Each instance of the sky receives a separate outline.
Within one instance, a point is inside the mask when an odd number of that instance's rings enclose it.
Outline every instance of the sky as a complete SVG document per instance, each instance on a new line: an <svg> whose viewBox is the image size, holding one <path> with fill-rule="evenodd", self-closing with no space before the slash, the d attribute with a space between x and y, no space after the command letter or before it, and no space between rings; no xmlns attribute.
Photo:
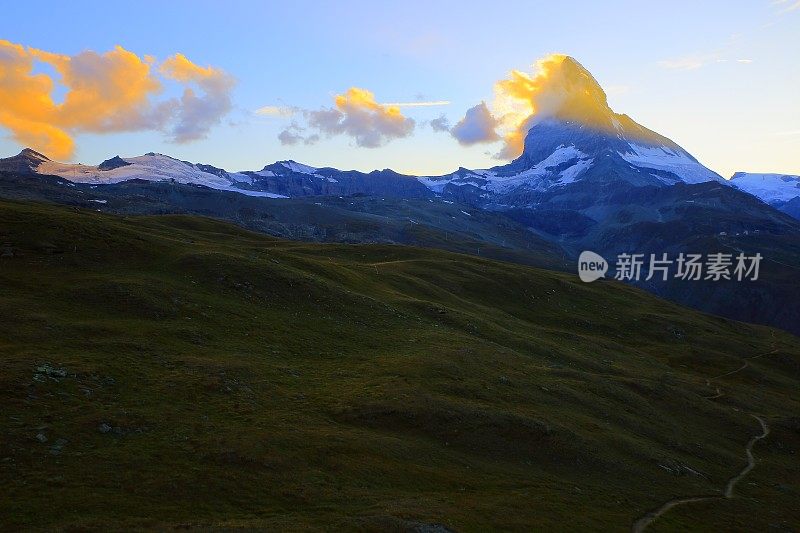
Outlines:
<svg viewBox="0 0 800 533"><path fill-rule="evenodd" d="M326 2L170 1L102 4L79 0L70 2L16 2L0 21L0 156L14 155L27 143L48 148L59 159L94 165L115 155L132 156L152 151L232 170L254 170L277 160L292 159L306 164L368 171L386 168L417 175L445 174L459 167L486 168L502 163L502 139L471 141L457 127L469 109L477 119L481 103L496 99L496 84L515 69L532 75L537 61L553 53L571 55L604 87L611 107L680 144L706 166L729 178L736 171L800 174L800 0L673 2L533 2L410 1L391 3L350 1Z"/></svg>

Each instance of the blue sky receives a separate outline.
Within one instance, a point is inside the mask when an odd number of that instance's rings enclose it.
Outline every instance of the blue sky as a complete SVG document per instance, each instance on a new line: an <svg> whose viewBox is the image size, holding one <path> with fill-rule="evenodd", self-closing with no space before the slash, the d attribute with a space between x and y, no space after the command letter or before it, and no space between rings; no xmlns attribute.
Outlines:
<svg viewBox="0 0 800 533"><path fill-rule="evenodd" d="M231 111L202 139L178 145L162 132L150 130L122 133L75 133L75 161L94 164L116 154L126 156L155 151L234 170L259 168L278 159L293 159L313 165L366 170L388 168L415 174L445 173L460 167L487 167L497 164L492 145L460 146L449 134L434 131L425 123L443 113L455 124L476 103L492 99L494 83L513 69L529 71L535 59L559 51L579 60L607 91L612 108L675 140L709 167L728 177L735 171L800 173L800 1L764 2L405 2L388 5L378 2L293 2L199 1L139 2L133 7L122 3L70 2L18 2L0 21L0 39L60 54L74 55L88 49L103 53L118 45L141 56L150 55L162 60L179 52L200 66L212 65L235 78ZM368 88L379 102L407 102L421 99L450 101L447 106L402 108L403 114L417 121L413 134L376 148L363 148L343 134L313 144L282 145L277 137L291 119L256 115L254 111L264 106L293 106L311 110L333 105L332 98L352 87ZM17 152L20 146L0 127L0 156ZM167 94L178 94L180 88L167 84Z"/></svg>

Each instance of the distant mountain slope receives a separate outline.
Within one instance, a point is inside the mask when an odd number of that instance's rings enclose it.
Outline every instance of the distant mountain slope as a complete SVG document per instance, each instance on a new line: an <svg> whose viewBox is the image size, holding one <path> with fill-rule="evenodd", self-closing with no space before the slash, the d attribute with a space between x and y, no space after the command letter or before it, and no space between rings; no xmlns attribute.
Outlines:
<svg viewBox="0 0 800 533"><path fill-rule="evenodd" d="M800 176L779 174L737 172L731 179L731 184L741 190L751 194L793 217L800 219Z"/></svg>
<svg viewBox="0 0 800 533"><path fill-rule="evenodd" d="M236 192L251 196L282 197L329 196L360 194L401 198L427 198L435 196L430 190L413 178L388 170L366 173L355 171L342 171L330 168L319 169L291 161L280 161L266 166L258 171L230 172L212 165L191 163L161 154L151 153L135 157L114 157L96 166L55 162L32 150L25 149L18 155L0 160L0 171L19 173L59 176L74 183L111 184L134 180L159 181L173 181L178 183L202 185L217 190Z"/></svg>
<svg viewBox="0 0 800 533"><path fill-rule="evenodd" d="M789 201L800 196L800 176L779 174L737 172L732 177L730 183L736 187L757 197L768 203Z"/></svg>
<svg viewBox="0 0 800 533"><path fill-rule="evenodd" d="M635 520L675 496L718 493L745 465L745 444L762 431L752 412L770 424L770 437L753 448L756 466L736 489L737 498L682 508L679 523L688 530L769 530L772 524L798 524L798 435L800 341L781 332L701 314L616 282L581 283L575 276L441 251L396 246L324 245L279 240L205 218L185 216L124 217L69 207L0 201L0 349L2 414L0 437L0 515L6 530L132 530L217 529L353 531L627 530Z"/></svg>
<svg viewBox="0 0 800 533"><path fill-rule="evenodd" d="M362 195L338 197L334 196L272 199L213 189L203 186L160 181L132 180L106 185L76 183L54 176L0 172L0 197L24 200L46 201L121 214L158 214L175 213L203 215L231 221L249 229L284 238L319 242L392 243L437 248L561 270L569 268L564 250L502 214L451 202L420 198L382 198Z"/></svg>

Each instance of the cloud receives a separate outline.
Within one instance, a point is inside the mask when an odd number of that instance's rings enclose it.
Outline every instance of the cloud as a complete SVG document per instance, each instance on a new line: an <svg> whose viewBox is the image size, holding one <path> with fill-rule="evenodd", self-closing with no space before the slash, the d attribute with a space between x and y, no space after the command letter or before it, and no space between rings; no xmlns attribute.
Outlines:
<svg viewBox="0 0 800 533"><path fill-rule="evenodd" d="M500 140L501 138L496 129L500 123L490 112L485 102L481 103L467 110L464 117L450 130L452 136L457 139L460 144L467 146L479 143L485 143L494 142Z"/></svg>
<svg viewBox="0 0 800 533"><path fill-rule="evenodd" d="M774 0L773 4L777 6L781 6L780 13L785 13L793 11L800 9L800 0Z"/></svg>
<svg viewBox="0 0 800 533"><path fill-rule="evenodd" d="M448 118L443 114L438 117L434 119L430 120L429 124L434 131L441 132L449 132L451 128Z"/></svg>
<svg viewBox="0 0 800 533"><path fill-rule="evenodd" d="M293 122L277 136L282 145L295 145L301 143L301 142L306 145L312 145L319 141L320 137L318 134L304 135L306 129L295 122Z"/></svg>
<svg viewBox="0 0 800 533"><path fill-rule="evenodd" d="M288 106L276 106L268 105L255 110L255 114L263 116L272 117L287 117L291 116L295 113L296 109Z"/></svg>
<svg viewBox="0 0 800 533"><path fill-rule="evenodd" d="M73 56L54 53L0 40L0 125L8 129L16 141L59 159L70 158L74 150L74 135L80 132L103 133L129 131L158 130L170 133L175 142L186 142L201 138L231 109L230 93L234 82L226 73L212 67L199 67L179 53L170 57L158 69L154 68L156 60L149 56L140 57L120 46L101 54L93 51L85 51ZM185 87L181 97L156 101L154 97L163 91L163 79L172 79ZM33 72L37 63L49 64L56 71L58 80L47 74ZM57 103L51 98L57 82L67 90L62 102Z"/></svg>
<svg viewBox="0 0 800 533"><path fill-rule="evenodd" d="M606 94L595 79L581 64L571 57L561 54L552 54L536 61L532 73L512 70L505 79L496 82L494 88L495 96L490 106L482 103L468 110L464 118L450 132L464 145L503 139L503 148L494 156L501 159L511 159L523 153L525 135L535 123L550 118L566 121L575 121L597 128L613 127L615 115L608 106Z"/></svg>
<svg viewBox="0 0 800 533"><path fill-rule="evenodd" d="M444 106L452 104L450 101L440 100L438 101L421 101L409 102L387 103L381 103L380 106L393 107L423 107Z"/></svg>
<svg viewBox="0 0 800 533"><path fill-rule="evenodd" d="M696 54L660 61L657 63L663 68L673 70L696 70L713 63L724 63L733 62L741 64L748 64L753 63L753 59L737 59L733 60L722 57L720 51L706 54Z"/></svg>
<svg viewBox="0 0 800 533"><path fill-rule="evenodd" d="M415 128L415 121L404 116L398 106L377 103L372 92L361 88L353 87L343 94L334 97L334 107L315 110L301 110L308 129L316 130L314 134L304 137L300 133L306 129L294 124L282 132L279 137L284 144L295 144L301 140L307 144L312 144L318 141L321 135L329 137L344 135L353 138L358 146L372 148L382 146L392 140L409 136ZM295 136L301 137L295 140Z"/></svg>
<svg viewBox="0 0 800 533"><path fill-rule="evenodd" d="M462 144L488 143L499 140L503 141L502 149L493 156L499 159L513 159L523 152L525 138L531 127L547 119L578 123L592 128L613 131L621 122L629 119L613 112L609 106L606 93L588 70L572 57L562 54L551 54L534 62L532 73L513 69L507 76L494 84L494 99L488 105L484 101L468 110L463 119L451 129L451 134Z"/></svg>
<svg viewBox="0 0 800 533"><path fill-rule="evenodd" d="M188 60L184 55L179 53L168 58L160 67L160 72L167 77L185 84L193 85L201 90L201 95L197 94L192 86L185 87L179 103L176 108L176 121L172 129L173 140L178 143L185 143L204 138L213 126L219 124L221 118L231 110L232 106L230 94L234 85L234 80L223 71L212 67L200 67Z"/></svg>
<svg viewBox="0 0 800 533"><path fill-rule="evenodd" d="M281 132L278 136L278 138L282 145L295 145L304 140L304 137L300 133L288 128Z"/></svg>
<svg viewBox="0 0 800 533"><path fill-rule="evenodd" d="M719 59L719 54L715 53L711 53L709 54L697 54L659 61L658 64L663 68L673 70L696 70L712 62L721 62L726 61Z"/></svg>

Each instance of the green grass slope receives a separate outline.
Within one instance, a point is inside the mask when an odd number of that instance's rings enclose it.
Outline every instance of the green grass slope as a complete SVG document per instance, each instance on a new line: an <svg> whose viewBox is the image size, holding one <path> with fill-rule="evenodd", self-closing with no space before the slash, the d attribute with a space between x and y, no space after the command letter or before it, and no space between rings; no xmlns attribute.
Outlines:
<svg viewBox="0 0 800 533"><path fill-rule="evenodd" d="M186 526L280 530L434 531L435 523L456 531L567 529L629 529L636 519L673 497L718 493L745 464L744 445L760 429L751 414L762 415L774 431L753 447L758 464L737 490L737 497L675 509L651 526L751 530L799 522L799 426L800 342L789 334L700 314L613 282L582 284L576 276L441 251L382 245L313 244L278 240L212 220L184 216L122 217L62 207L0 201L0 525L4 529L78 529L105 530ZM746 363L744 371L716 378Z"/></svg>

